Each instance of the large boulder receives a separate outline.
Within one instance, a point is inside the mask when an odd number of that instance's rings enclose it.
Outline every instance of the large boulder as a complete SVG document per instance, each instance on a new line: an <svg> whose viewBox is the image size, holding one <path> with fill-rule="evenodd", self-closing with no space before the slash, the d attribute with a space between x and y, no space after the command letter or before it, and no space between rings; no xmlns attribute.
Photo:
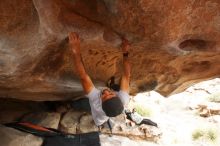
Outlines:
<svg viewBox="0 0 220 146"><path fill-rule="evenodd" d="M83 60L87 71L97 86L104 85L111 76L115 75L118 80L121 74L122 54L120 50L121 36L126 37L131 42L130 57L132 66L131 81L131 94L154 89L164 95L180 92L185 89L193 83L219 76L220 72L220 19L219 15L220 11L220 0L201 0L197 1L187 0L150 0L146 1L142 0L138 1L134 0L46 0L9 0L0 2L0 93L0 97L7 98L13 98L38 101L43 100L63 100L75 98L83 95L82 89L79 80L76 75L71 53L68 47L67 32L74 31L80 34L81 42L81 47Z"/></svg>
<svg viewBox="0 0 220 146"><path fill-rule="evenodd" d="M13 146L17 145L28 146L42 146L43 142L43 139L39 137L35 136L31 134L22 132L15 129L6 127L2 125L0 125L0 129L1 145L4 146Z"/></svg>

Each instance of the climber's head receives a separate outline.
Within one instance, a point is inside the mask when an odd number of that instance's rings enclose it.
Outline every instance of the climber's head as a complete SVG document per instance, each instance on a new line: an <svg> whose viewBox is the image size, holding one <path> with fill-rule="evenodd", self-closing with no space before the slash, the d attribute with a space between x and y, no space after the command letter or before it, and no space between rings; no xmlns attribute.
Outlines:
<svg viewBox="0 0 220 146"><path fill-rule="evenodd" d="M102 90L101 94L102 106L103 111L105 112L107 116L112 117L114 117L122 113L122 112L124 108L122 103L120 99L116 94L115 92L107 88L103 90Z"/></svg>

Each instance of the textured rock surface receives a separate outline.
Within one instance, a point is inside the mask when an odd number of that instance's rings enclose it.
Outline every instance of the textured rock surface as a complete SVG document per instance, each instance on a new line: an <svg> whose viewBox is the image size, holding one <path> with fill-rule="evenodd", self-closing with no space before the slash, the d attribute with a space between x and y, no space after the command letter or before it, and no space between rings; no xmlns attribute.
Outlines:
<svg viewBox="0 0 220 146"><path fill-rule="evenodd" d="M83 113L76 111L72 111L72 110L70 111L65 114L60 122L60 124L62 131L68 132L69 133L76 134L78 132L79 126L79 120L82 114Z"/></svg>
<svg viewBox="0 0 220 146"><path fill-rule="evenodd" d="M70 52L68 49L66 38L69 31L75 31L80 34L82 41L82 54L86 69L94 81L101 81L95 85L103 85L113 74L119 79L121 71L121 62L122 56L119 48L120 40L120 36L124 36L129 39L132 44L130 54L132 65L131 93L133 94L154 88L164 95L181 91L196 82L220 76L220 0L151 0L147 1L141 0L46 0L9 0L0 2L0 93L0 97L6 97L23 99L28 100L63 100L77 97L83 95L81 86L75 74Z"/></svg>
<svg viewBox="0 0 220 146"><path fill-rule="evenodd" d="M43 142L43 139L39 137L35 136L31 134L26 133L16 130L12 128L10 128L0 125L0 129L1 145L4 146L13 146L17 145L18 146L18 145L23 146L41 146Z"/></svg>
<svg viewBox="0 0 220 146"><path fill-rule="evenodd" d="M161 129L157 128L147 125L136 126L136 125L131 126L128 124L126 124L125 120L124 115L120 114L122 115L115 117L117 118L112 118L112 123L113 121L112 128L112 135L117 135L121 136L128 137L135 140L143 140L157 142L160 138L162 134ZM92 118L91 114L81 112L73 111L69 111L64 115L60 125L62 130L62 131L74 134L79 133L83 133L95 131L99 131L98 127L95 124ZM110 134L111 134L110 130L107 124L104 124L100 129L100 133L109 135Z"/></svg>
<svg viewBox="0 0 220 146"><path fill-rule="evenodd" d="M66 133L76 134L80 133L84 133L96 131L99 131L99 128L95 124L90 113L73 109L69 109L65 112L61 114L55 111L49 111L45 108L44 110L41 106L42 105L37 102L31 106L39 106L38 111L34 111L33 109L30 109L29 105L25 105L21 102L16 104L13 104L14 101L9 100L4 102L0 102L0 107L4 106L4 103L6 103L11 106L3 110L6 114L0 113L0 134L1 136L1 124L6 123L16 122L18 121L31 123L45 127L57 129ZM131 138L131 139L136 140L152 141L155 142L159 140L162 134L160 128L156 128L148 125L135 126L135 125L131 126L125 123L125 119L122 114L116 118L112 118L113 123L112 135L118 135ZM107 124L100 128L100 133L108 135L110 134L109 126L108 128ZM3 140L8 140L8 135ZM13 111L17 111L17 114L13 114ZM24 113L23 109L26 109L26 112ZM0 136L0 142L2 140ZM59 109L59 107L56 108ZM59 105L62 106L64 105ZM16 135L16 130L15 133ZM6 146L8 145L3 145Z"/></svg>
<svg viewBox="0 0 220 146"><path fill-rule="evenodd" d="M25 116L21 119L21 122L26 122L36 124L41 126L45 126L45 127L57 129L59 125L60 119L61 117L59 113L53 112L35 112L37 113L32 113Z"/></svg>

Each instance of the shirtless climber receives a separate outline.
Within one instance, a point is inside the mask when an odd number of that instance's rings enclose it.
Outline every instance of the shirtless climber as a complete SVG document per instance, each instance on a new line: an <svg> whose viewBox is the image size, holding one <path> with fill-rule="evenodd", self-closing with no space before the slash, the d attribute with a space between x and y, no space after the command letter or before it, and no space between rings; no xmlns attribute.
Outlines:
<svg viewBox="0 0 220 146"><path fill-rule="evenodd" d="M130 70L130 65L128 57L129 53L128 51L129 47L128 41L125 39L122 40L122 44L123 64L123 72L120 85L120 90L117 92L113 91L108 88L104 88L103 90L98 90L94 85L91 79L87 73L86 72L82 61L80 49L80 40L78 34L72 32L70 33L69 34L69 45L73 55L73 58L76 70L80 78L82 86L87 97L88 97L90 106L91 106L91 111L93 119L96 125L99 126L108 121L109 117L114 117L122 113L124 109L124 106L128 104L129 100L129 92Z"/></svg>

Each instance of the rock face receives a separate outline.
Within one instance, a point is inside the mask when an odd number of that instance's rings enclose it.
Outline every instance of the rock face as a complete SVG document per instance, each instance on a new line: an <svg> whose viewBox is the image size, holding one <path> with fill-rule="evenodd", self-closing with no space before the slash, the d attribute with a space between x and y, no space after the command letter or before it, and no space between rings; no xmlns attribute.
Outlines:
<svg viewBox="0 0 220 146"><path fill-rule="evenodd" d="M75 98L83 95L80 83L75 73L71 54L68 48L67 36L69 31L74 31L80 34L82 55L85 65L87 71L97 85L104 85L110 77L114 75L119 79L121 74L121 65L122 57L120 49L120 36L125 36L132 43L130 51L130 57L132 66L131 91L132 94L148 90L155 89L164 95L167 95L181 91L193 83L215 77L220 76L220 1L218 0L150 0L148 1L140 0L49 0L45 1L41 0L9 0L0 2L0 93L0 97L7 98L15 98L27 100L63 100Z"/></svg>
<svg viewBox="0 0 220 146"><path fill-rule="evenodd" d="M109 127L106 122L99 128L95 124L93 120L90 112L82 110L78 110L73 108L69 108L68 104L63 103L53 108L55 109L47 108L48 103L42 102L26 101L16 100L12 100L8 99L8 100L4 102L0 102L0 111L5 111L0 113L0 140L4 142L8 142L3 146L11 146L9 142L11 132L11 135L15 135L15 139L21 139L26 137L29 139L22 140L22 143L30 141L29 138L32 138L35 143L35 137L30 137L30 133L28 137L27 134L23 134L21 138L16 130L9 130L8 132L4 132L6 128L2 124L17 122L30 123L44 127L56 129L65 133L75 134L93 132L95 131L100 132L101 135L110 135L114 136L117 135L121 136L128 137L134 140L141 140L155 142L159 141L161 137L162 133L159 127L154 127L150 125L144 125L146 124L138 125L132 125L127 122L129 121L125 119L125 115L123 114L120 115L111 119L111 123L112 130L110 131ZM60 114L59 109L62 105L66 107L66 111L61 113ZM11 106L9 107L4 107L6 104ZM32 108L31 107L35 107L39 107L38 109ZM17 143L17 140L13 141ZM23 103L27 103L26 105Z"/></svg>
<svg viewBox="0 0 220 146"><path fill-rule="evenodd" d="M29 146L40 146L44 143L43 142L42 138L34 136L34 135L26 133L16 130L12 128L10 128L0 125L0 129L1 143L2 146L12 146L16 145Z"/></svg>
<svg viewBox="0 0 220 146"><path fill-rule="evenodd" d="M156 142L161 139L162 132L160 129L149 125L142 124L141 126L135 125L131 125L125 122L125 116L122 114L116 117L112 118L111 117L112 127L112 132L111 132L107 123L103 124L100 128L97 127L94 122L90 113L85 113L73 111L68 111L64 116L62 120L61 119L60 129L65 132L74 134L79 133L85 133L89 132L98 131L102 134L113 135L117 135L121 136L128 137L135 140L144 140L149 141Z"/></svg>

